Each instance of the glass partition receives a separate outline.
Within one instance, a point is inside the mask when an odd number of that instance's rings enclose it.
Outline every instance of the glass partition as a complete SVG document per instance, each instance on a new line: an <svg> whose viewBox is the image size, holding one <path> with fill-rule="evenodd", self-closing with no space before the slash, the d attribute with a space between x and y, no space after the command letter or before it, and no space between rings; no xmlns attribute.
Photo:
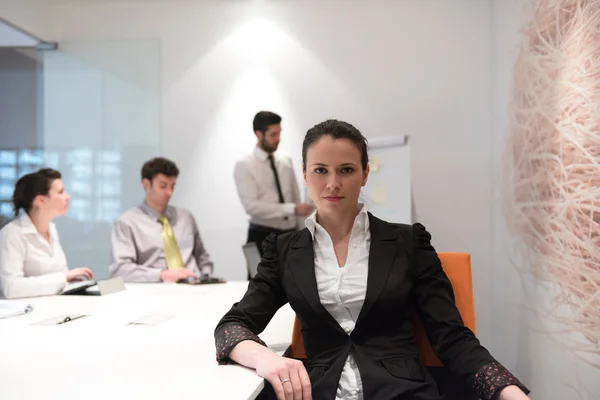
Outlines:
<svg viewBox="0 0 600 400"><path fill-rule="evenodd" d="M66 188L72 198L67 216L55 220L70 268L82 266L90 267L97 278L107 277L110 257L110 232L114 221L124 210L141 202L143 195L140 178L140 168L144 161L159 154L160 144L160 42L153 40L124 40L107 42L74 42L60 43L59 50L43 53L43 145L41 149L25 149L15 153L0 153L0 183L12 191L15 177L44 165L61 170Z"/></svg>

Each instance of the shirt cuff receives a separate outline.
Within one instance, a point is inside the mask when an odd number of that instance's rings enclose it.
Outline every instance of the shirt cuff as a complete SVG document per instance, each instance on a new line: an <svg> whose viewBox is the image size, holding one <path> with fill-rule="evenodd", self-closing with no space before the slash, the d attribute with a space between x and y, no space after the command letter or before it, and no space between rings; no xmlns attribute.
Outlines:
<svg viewBox="0 0 600 400"><path fill-rule="evenodd" d="M212 266L205 266L201 268L201 275L211 275L213 270Z"/></svg>
<svg viewBox="0 0 600 400"><path fill-rule="evenodd" d="M498 392L508 386L514 385L518 387L526 394L530 393L529 389L526 387L502 365L496 362L492 362L481 367L475 376L473 387L478 398L482 400L492 400Z"/></svg>
<svg viewBox="0 0 600 400"><path fill-rule="evenodd" d="M148 268L148 273L146 276L148 280L146 281L151 282L163 282L161 278L161 274L163 270L164 269L152 269Z"/></svg>
<svg viewBox="0 0 600 400"><path fill-rule="evenodd" d="M56 293L60 293L65 287L67 283L66 274L63 272L57 272L49 275L49 277L56 286Z"/></svg>
<svg viewBox="0 0 600 400"><path fill-rule="evenodd" d="M56 281L59 285L61 282L64 286L67 282L67 278L66 273L67 272L70 270L65 270L65 272L60 272L52 273L51 276L56 279Z"/></svg>
<svg viewBox="0 0 600 400"><path fill-rule="evenodd" d="M235 346L241 342L247 340L251 340L266 347L266 344L254 333L244 326L240 325L229 325L221 332L216 339L216 352L217 362L220 364L230 364L235 363L233 360L229 359L229 355Z"/></svg>
<svg viewBox="0 0 600 400"><path fill-rule="evenodd" d="M283 208L284 216L295 216L295 203L284 203L286 204L282 204Z"/></svg>

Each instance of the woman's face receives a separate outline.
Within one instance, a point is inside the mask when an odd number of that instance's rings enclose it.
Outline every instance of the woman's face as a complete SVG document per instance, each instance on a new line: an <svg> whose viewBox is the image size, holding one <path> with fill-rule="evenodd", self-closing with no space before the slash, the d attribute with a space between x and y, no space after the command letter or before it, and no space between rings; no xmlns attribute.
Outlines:
<svg viewBox="0 0 600 400"><path fill-rule="evenodd" d="M361 153L358 147L349 139L335 139L328 135L324 135L308 148L306 154L306 165L304 173L304 179L309 189L311 198L320 214L341 213L347 212L356 213L361 188L367 183L369 168L363 170L361 163Z"/></svg>
<svg viewBox="0 0 600 400"><path fill-rule="evenodd" d="M55 179L51 184L48 194L44 196L37 196L35 205L49 214L53 217L64 215L67 211L70 197L64 188L64 185L61 179Z"/></svg>

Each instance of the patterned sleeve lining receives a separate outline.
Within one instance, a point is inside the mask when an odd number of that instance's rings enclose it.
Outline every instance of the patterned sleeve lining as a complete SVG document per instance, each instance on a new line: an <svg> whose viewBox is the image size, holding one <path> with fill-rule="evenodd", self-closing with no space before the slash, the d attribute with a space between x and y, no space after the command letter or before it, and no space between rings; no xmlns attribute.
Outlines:
<svg viewBox="0 0 600 400"><path fill-rule="evenodd" d="M247 340L252 340L264 346L267 346L259 337L247 328L241 325L231 325L224 328L216 340L217 358L218 364L230 364L234 363L228 356L235 346L242 341Z"/></svg>
<svg viewBox="0 0 600 400"><path fill-rule="evenodd" d="M518 387L527 394L531 391L526 387L513 375L503 366L498 363L494 362L485 365L476 373L474 383L474 389L477 397L483 400L492 400L498 391L508 386L514 385Z"/></svg>

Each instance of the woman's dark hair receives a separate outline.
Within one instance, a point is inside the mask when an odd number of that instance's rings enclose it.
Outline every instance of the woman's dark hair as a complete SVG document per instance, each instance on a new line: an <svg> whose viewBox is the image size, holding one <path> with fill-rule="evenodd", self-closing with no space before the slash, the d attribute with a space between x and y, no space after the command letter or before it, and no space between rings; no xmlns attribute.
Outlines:
<svg viewBox="0 0 600 400"><path fill-rule="evenodd" d="M54 180L62 178L61 173L56 170L48 168L43 168L36 172L30 173L23 176L16 183L12 199L15 216L18 216L20 208L28 213L31 211L35 198L40 195L47 196Z"/></svg>
<svg viewBox="0 0 600 400"><path fill-rule="evenodd" d="M330 136L334 139L350 139L357 147L361 154L361 162L363 170L366 170L369 161L368 154L368 148L366 139L357 128L347 122L330 119L316 125L307 131L303 142L302 155L303 170L306 170L306 157L308 148L323 136Z"/></svg>

